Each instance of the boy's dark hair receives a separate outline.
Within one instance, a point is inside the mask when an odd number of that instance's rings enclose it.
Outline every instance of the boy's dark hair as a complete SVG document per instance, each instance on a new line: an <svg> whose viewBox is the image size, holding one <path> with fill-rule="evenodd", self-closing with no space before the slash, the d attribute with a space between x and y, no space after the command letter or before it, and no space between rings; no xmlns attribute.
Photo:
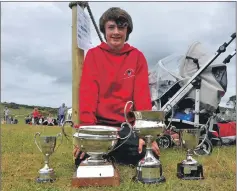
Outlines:
<svg viewBox="0 0 237 191"><path fill-rule="evenodd" d="M105 28L105 23L108 21L115 21L117 25L124 26L122 25L127 24L127 29L126 42L129 38L129 36L133 29L133 25L131 16L124 10L118 7L114 7L110 8L106 11L103 14L100 18L99 20L99 24L100 30L103 34L106 41Z"/></svg>

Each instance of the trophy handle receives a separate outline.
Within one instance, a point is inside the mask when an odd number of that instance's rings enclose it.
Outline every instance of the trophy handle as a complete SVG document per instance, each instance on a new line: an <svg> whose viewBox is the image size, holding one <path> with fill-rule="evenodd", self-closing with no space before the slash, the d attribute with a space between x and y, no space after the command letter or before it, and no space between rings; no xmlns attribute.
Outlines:
<svg viewBox="0 0 237 191"><path fill-rule="evenodd" d="M128 104L131 104L129 110L131 110L131 108L132 108L134 104L133 101L128 101L125 105L124 109L124 113L125 121L128 125L129 124L128 119L126 112L127 110Z"/></svg>
<svg viewBox="0 0 237 191"><path fill-rule="evenodd" d="M208 136L208 132L207 125L202 125L200 129L201 131L201 129L205 129L205 136L201 143L195 148L198 148L204 143Z"/></svg>
<svg viewBox="0 0 237 191"><path fill-rule="evenodd" d="M130 123L126 122L124 122L121 124L121 129L120 130L121 132L124 128L124 125L128 125L130 129L130 131L126 137L122 138L119 138L122 140L127 139L131 136L133 129L133 128Z"/></svg>
<svg viewBox="0 0 237 191"><path fill-rule="evenodd" d="M42 150L39 146L36 139L37 136L40 136L40 134L41 133L37 132L34 137L34 140L36 145L40 151L41 153L42 151Z"/></svg>
<svg viewBox="0 0 237 191"><path fill-rule="evenodd" d="M64 128L67 123L71 123L71 127L75 126L74 125L73 121L69 120L65 120L62 126L62 134L69 140L68 136L69 138L70 136L66 134L65 129L66 128Z"/></svg>
<svg viewBox="0 0 237 191"><path fill-rule="evenodd" d="M56 138L61 137L61 141L59 145L57 147L54 152L57 150L62 143L63 139L62 133L58 133L56 137Z"/></svg>
<svg viewBox="0 0 237 191"><path fill-rule="evenodd" d="M121 144L116 147L112 149L110 149L112 150L107 153L108 154L113 151L117 149L123 145L128 139L131 135L133 130L132 125L131 127L130 123L124 122L121 124L121 128L120 131L123 129L125 124L127 124L129 126L130 130L130 131L126 137L122 138L119 139L124 140L126 140L121 143L123 144Z"/></svg>

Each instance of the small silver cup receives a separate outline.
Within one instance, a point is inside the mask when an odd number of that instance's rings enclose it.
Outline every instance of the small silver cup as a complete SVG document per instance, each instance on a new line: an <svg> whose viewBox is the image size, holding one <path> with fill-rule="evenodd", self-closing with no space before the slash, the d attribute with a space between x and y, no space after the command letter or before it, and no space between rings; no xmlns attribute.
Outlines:
<svg viewBox="0 0 237 191"><path fill-rule="evenodd" d="M56 180L55 175L54 169L49 167L49 158L58 148L62 143L62 138L63 140L62 134L60 133L55 136L40 136L42 135L38 132L37 132L34 137L34 140L36 145L40 151L41 152L42 152L45 157L45 164L43 168L39 170L39 177L35 180L39 183L49 182L53 182ZM61 141L55 150L56 144L56 142L58 137L61 137ZM37 142L37 135L39 138L39 145Z"/></svg>
<svg viewBox="0 0 237 191"><path fill-rule="evenodd" d="M202 164L198 163L192 156L195 150L196 149L200 147L203 144L207 137L207 130L205 126L206 134L206 136L205 137L199 145L200 137L200 136L202 128L196 127L198 128L188 129L179 129L180 133L182 147L186 149L187 151L186 155L186 159L182 161L183 162L177 164L177 177L181 179L188 180L195 180L204 179L203 172L203 168Z"/></svg>

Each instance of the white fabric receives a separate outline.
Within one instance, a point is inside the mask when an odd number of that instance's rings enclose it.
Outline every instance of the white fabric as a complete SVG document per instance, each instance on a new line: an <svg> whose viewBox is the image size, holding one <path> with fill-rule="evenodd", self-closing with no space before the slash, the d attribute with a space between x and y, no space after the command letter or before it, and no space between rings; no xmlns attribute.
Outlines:
<svg viewBox="0 0 237 191"><path fill-rule="evenodd" d="M217 67L223 66L226 68L225 64L218 63L218 62L217 58L209 67L202 72L200 76L202 81L201 82L200 96L201 104L201 108L204 108L210 111L217 109L218 106L220 102L221 98L219 95L219 91L223 91L224 93L224 90L219 83L215 78L212 73L212 68ZM207 51L200 42L194 42L189 48L179 67L179 75L184 78L189 79L198 71L197 65L190 59L185 59L187 55L188 56L193 58L197 58L200 68L204 65L208 63L209 61L214 55L209 54ZM193 89L189 94L188 96L194 99L195 99L195 89Z"/></svg>
<svg viewBox="0 0 237 191"><path fill-rule="evenodd" d="M203 46L200 42L194 42L188 49L185 55L173 54L159 61L156 69L152 74L160 77L158 77L155 85L154 81L155 77L152 78L152 76L149 78L152 97L152 101L162 96L162 94L166 92L173 85L171 81L175 82L179 81L179 84L182 86L187 83L190 78L198 71L197 65L190 59L186 59L186 55L193 58L197 58L199 63L200 68L207 63L214 57L214 53L210 54ZM200 76L202 81L201 80L200 99L200 103L201 109L205 109L209 111L213 111L217 109L221 99L219 92L225 92L219 82L217 81L212 72L212 68L217 67L223 67L226 71L226 65L220 62L216 59L209 67L204 70ZM195 99L196 95L194 87L187 96Z"/></svg>

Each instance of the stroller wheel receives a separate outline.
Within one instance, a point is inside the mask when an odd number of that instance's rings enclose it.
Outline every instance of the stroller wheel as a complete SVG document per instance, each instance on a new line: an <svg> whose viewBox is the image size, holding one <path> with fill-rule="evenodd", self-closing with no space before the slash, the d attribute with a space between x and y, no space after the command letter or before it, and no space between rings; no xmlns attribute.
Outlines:
<svg viewBox="0 0 237 191"><path fill-rule="evenodd" d="M220 136L219 138L215 138L214 140L214 138L210 139L212 143L213 146L217 146L221 147L223 144L222 138Z"/></svg>
<svg viewBox="0 0 237 191"><path fill-rule="evenodd" d="M171 147L171 140L169 136L163 135L165 136L162 136L158 137L156 141L160 149L161 148L165 149Z"/></svg>
<svg viewBox="0 0 237 191"><path fill-rule="evenodd" d="M195 155L201 156L205 155L209 155L211 154L213 150L213 146L210 140L207 138L204 142L200 147L195 149L194 152ZM203 141L204 137L200 137L199 142L199 144Z"/></svg>

